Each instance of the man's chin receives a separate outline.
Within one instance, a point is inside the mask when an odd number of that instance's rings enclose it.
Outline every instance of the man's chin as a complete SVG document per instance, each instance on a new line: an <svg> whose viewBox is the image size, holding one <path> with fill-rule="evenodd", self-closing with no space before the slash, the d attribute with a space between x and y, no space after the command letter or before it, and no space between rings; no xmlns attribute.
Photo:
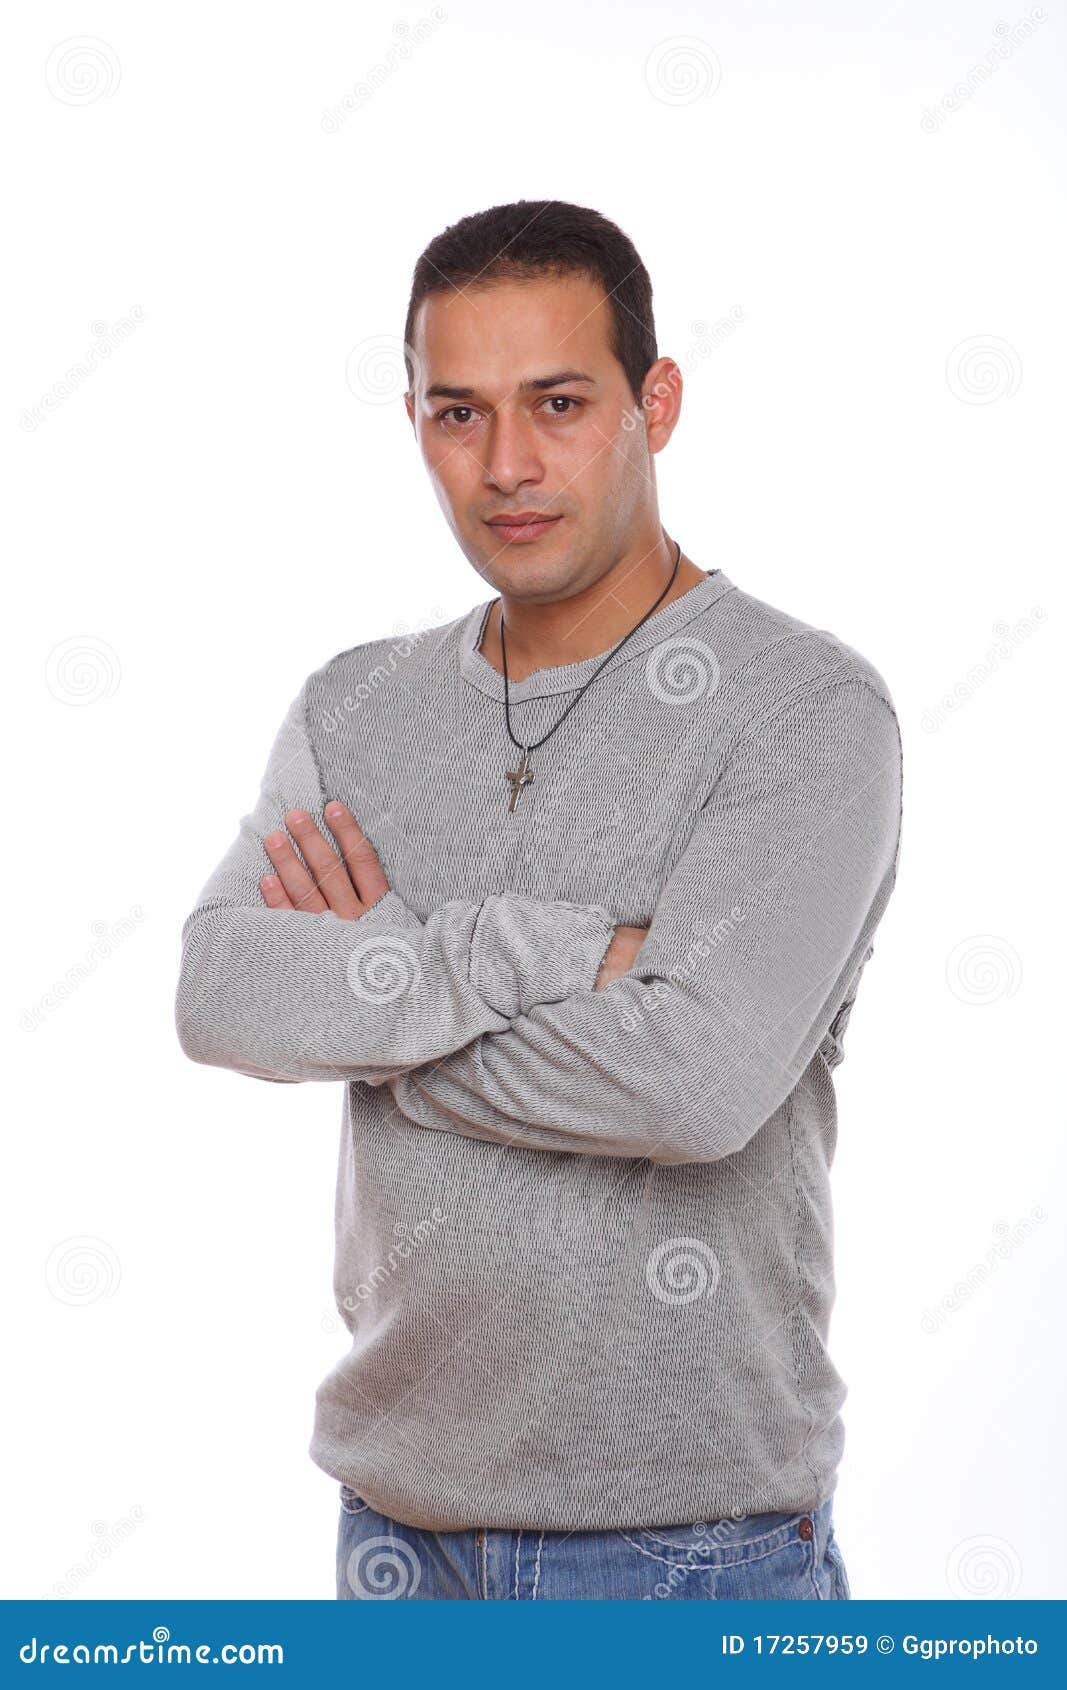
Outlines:
<svg viewBox="0 0 1067 1690"><path fill-rule="evenodd" d="M520 600L553 599L569 596L581 588L580 570L570 549L565 556L537 558L534 554L537 547L503 548L477 558L468 552L469 560L477 571L498 593Z"/></svg>

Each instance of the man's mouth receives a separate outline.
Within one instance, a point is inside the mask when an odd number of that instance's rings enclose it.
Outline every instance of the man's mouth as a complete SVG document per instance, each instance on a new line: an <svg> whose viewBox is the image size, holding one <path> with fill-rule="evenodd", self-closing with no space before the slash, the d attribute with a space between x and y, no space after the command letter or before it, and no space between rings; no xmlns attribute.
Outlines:
<svg viewBox="0 0 1067 1690"><path fill-rule="evenodd" d="M546 516L540 513L524 512L507 513L503 516L488 520L487 524L503 542L526 542L538 539L552 528L561 520L561 516Z"/></svg>

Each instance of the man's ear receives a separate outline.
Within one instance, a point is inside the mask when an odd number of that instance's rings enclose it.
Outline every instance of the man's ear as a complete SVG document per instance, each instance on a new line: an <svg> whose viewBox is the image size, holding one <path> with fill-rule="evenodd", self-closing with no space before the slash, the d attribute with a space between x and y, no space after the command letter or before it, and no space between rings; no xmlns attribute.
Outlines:
<svg viewBox="0 0 1067 1690"><path fill-rule="evenodd" d="M645 413L650 452L655 453L663 449L669 440L680 415L683 386L682 373L676 361L668 356L657 359L646 374L642 396L642 408Z"/></svg>

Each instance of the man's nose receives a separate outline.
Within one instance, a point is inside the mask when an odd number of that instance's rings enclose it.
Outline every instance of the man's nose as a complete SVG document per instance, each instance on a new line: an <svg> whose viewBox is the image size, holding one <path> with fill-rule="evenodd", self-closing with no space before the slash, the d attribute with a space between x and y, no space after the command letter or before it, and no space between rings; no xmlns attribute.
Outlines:
<svg viewBox="0 0 1067 1690"><path fill-rule="evenodd" d="M540 481L543 475L543 465L532 422L513 413L498 411L490 418L484 462L486 480L507 492L526 482Z"/></svg>

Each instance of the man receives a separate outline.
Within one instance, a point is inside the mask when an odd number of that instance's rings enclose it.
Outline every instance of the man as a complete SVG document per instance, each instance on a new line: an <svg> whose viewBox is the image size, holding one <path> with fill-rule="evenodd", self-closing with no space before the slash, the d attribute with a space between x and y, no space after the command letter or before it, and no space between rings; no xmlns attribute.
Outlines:
<svg viewBox="0 0 1067 1690"><path fill-rule="evenodd" d="M304 682L276 738L259 799L185 924L176 1023L187 1056L271 1081L343 1081L335 1293L352 1345L318 1389L311 1458L341 1485L336 1584L340 1597L487 1598L847 1598L850 1588L831 1522L846 1388L826 1352L833 1288L830 1170L837 1134L832 1070L899 859L902 762L897 720L885 681L857 650L692 564L659 522L654 462L679 421L679 367L657 353L648 276L629 239L599 213L549 200L496 207L445 230L418 260L407 321L408 415L444 514L467 559L498 595L398 652L387 638L343 650Z"/></svg>

